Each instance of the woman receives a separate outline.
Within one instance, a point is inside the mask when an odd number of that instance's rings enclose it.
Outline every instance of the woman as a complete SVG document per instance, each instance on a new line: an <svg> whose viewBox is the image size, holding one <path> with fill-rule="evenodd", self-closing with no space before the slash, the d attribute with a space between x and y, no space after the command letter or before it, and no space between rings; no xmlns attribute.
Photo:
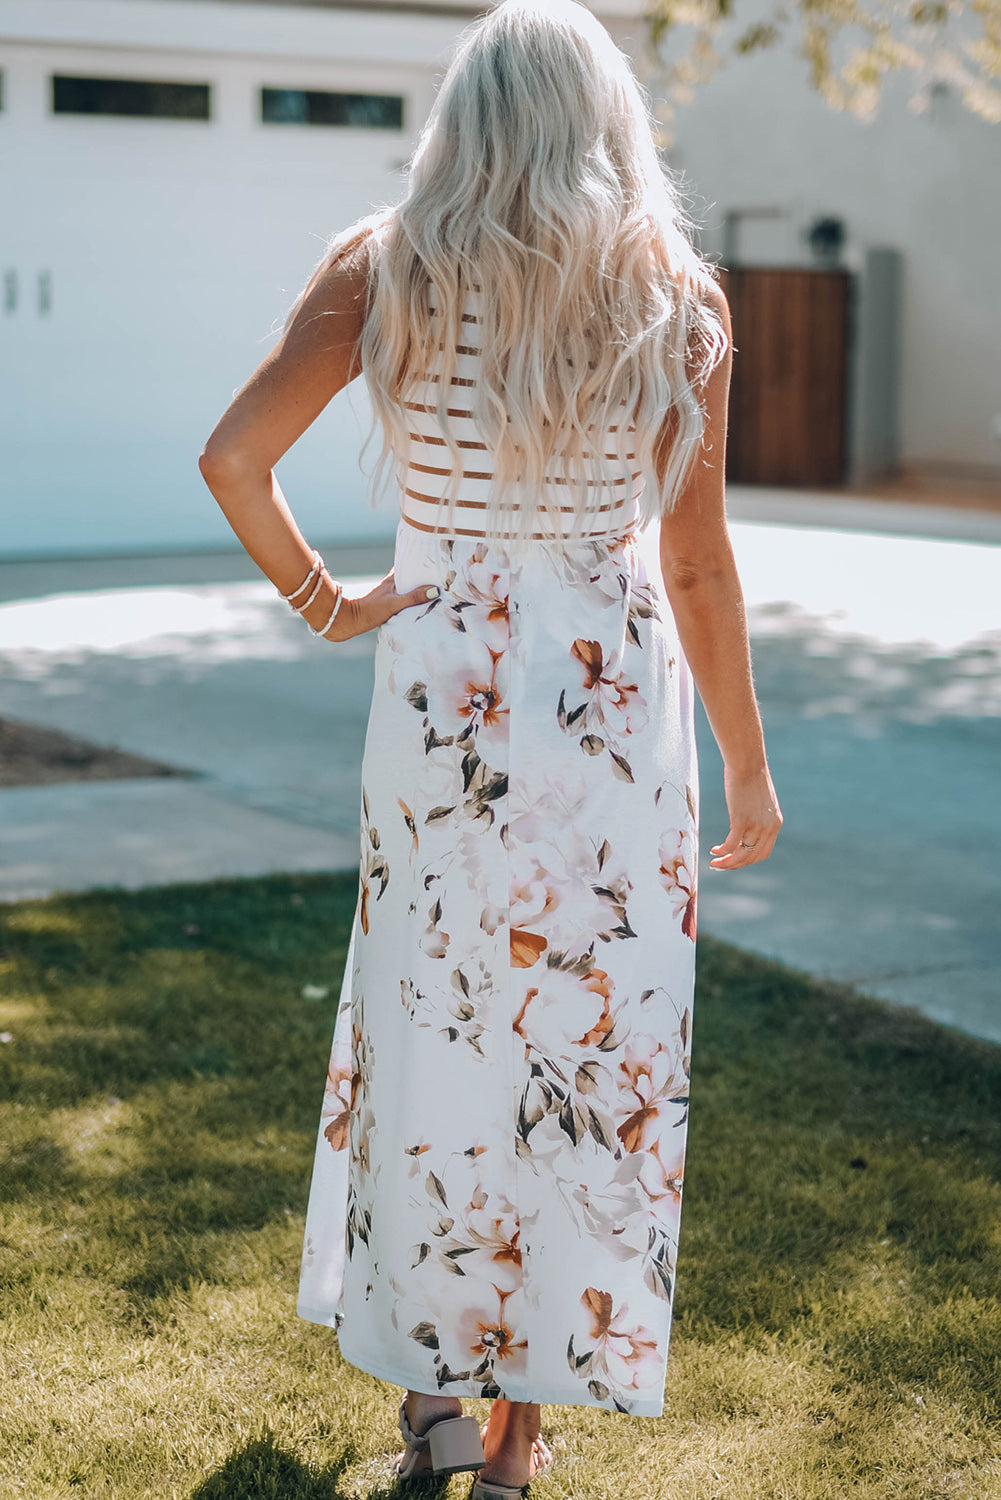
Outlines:
<svg viewBox="0 0 1001 1500"><path fill-rule="evenodd" d="M201 471L248 552L313 630L334 642L378 628L374 691L363 766L361 884L311 1178L297 1313L337 1329L344 1358L402 1387L400 1474L479 1470L473 1493L484 1500L513 1495L551 1460L540 1434L540 1402L578 1404L654 1416L662 1411L685 1149L695 943L698 792L692 705L696 684L722 753L730 829L710 864L731 871L768 858L781 823L752 683L744 607L724 518L724 454L732 333L725 299L693 246L674 186L659 164L645 101L627 63L598 22L574 0L505 0L464 33L416 152L404 202L355 225L334 242L291 312L283 338L222 417L201 458ZM363 370L401 488L395 568L369 595L348 599L297 529L272 468L336 392ZM493 1399L485 1428L462 1416L462 1396ZM642 539L659 526L660 564L648 573Z"/></svg>

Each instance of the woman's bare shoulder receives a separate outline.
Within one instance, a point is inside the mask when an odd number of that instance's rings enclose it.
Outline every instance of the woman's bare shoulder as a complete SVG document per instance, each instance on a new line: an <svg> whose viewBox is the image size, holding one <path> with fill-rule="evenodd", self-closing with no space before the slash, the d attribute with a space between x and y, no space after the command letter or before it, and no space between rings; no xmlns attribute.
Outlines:
<svg viewBox="0 0 1001 1500"><path fill-rule="evenodd" d="M390 226L390 215L380 212L362 219L332 238L326 254L300 299L311 313L354 315L363 319L367 308L376 264Z"/></svg>
<svg viewBox="0 0 1001 1500"><path fill-rule="evenodd" d="M729 303L723 288L719 281L706 271L700 279L701 298L721 320L726 328L729 324L730 314Z"/></svg>

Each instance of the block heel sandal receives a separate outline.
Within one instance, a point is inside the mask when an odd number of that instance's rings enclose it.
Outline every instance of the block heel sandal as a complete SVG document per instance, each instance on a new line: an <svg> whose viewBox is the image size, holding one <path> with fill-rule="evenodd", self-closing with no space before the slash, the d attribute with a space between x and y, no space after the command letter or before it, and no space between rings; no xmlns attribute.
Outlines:
<svg viewBox="0 0 1001 1500"><path fill-rule="evenodd" d="M537 1440L538 1451L536 1453L537 1467L528 1480L521 1485L509 1485L498 1482L493 1482L476 1477L469 1500L520 1500L530 1483L548 1471L553 1466L553 1456L544 1441Z"/></svg>
<svg viewBox="0 0 1001 1500"><path fill-rule="evenodd" d="M396 1469L398 1478L408 1478L416 1472L422 1474L447 1475L459 1472L476 1470L483 1466L485 1458L479 1424L470 1416L441 1419L433 1424L425 1434L417 1434L412 1429L406 1415L404 1395L399 1408L399 1426L408 1450ZM430 1453L430 1469L423 1466L417 1470L418 1458L426 1452Z"/></svg>

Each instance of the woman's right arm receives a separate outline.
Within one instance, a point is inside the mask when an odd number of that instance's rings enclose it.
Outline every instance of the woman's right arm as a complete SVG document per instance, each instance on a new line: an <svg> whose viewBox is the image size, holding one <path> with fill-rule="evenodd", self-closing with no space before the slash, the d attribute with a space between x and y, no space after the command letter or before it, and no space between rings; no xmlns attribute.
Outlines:
<svg viewBox="0 0 1001 1500"><path fill-rule="evenodd" d="M730 824L726 839L711 848L713 868L734 869L768 858L783 820L768 766L760 716L754 688L745 607L727 526L725 506L725 462L728 402L732 360L732 335L729 310L723 291L714 282L709 298L726 331L728 350L700 390L706 418L701 449L697 452L691 474L672 511L663 517L660 529L660 558L664 584L678 628L680 642L723 759L725 792Z"/></svg>
<svg viewBox="0 0 1001 1500"><path fill-rule="evenodd" d="M230 403L209 438L198 461L202 476L247 553L281 593L287 596L301 584L312 564L312 551L286 501L274 469L280 459L315 420L330 400L360 373L360 348L369 280L366 242L360 237L324 269L315 273L296 305L282 337ZM427 603L433 582L399 595L392 571L366 595L344 599L326 639L338 642L379 626L400 610ZM312 601L301 609L307 623L319 630L332 616L337 586L325 575L320 591L304 597Z"/></svg>

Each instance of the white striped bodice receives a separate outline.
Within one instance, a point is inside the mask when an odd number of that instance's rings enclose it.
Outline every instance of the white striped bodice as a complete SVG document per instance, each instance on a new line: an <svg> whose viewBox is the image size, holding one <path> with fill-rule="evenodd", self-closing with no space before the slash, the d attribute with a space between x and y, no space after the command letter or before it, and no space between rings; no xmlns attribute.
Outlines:
<svg viewBox="0 0 1001 1500"><path fill-rule="evenodd" d="M463 341L456 346L456 360L447 412L460 453L461 471L453 463L436 408L440 369L432 369L404 403L409 429L408 447L398 466L402 519L418 531L477 537L497 534L496 527L484 528L491 474L489 448L474 417L472 393L477 383L480 357L478 335L478 293L469 292L462 317ZM626 534L638 525L644 480L641 472L632 472L630 478L603 479L598 463L587 471L586 485L604 487L596 510L588 516L584 536L612 536ZM542 540L570 536L577 508L573 503L573 488L558 458L550 467L546 483L560 487L560 527L554 531L554 520L543 510L530 534ZM448 501L453 475L457 478L454 518L448 520ZM607 458L615 460L614 443L606 434L604 446ZM432 328L437 321L432 294Z"/></svg>

